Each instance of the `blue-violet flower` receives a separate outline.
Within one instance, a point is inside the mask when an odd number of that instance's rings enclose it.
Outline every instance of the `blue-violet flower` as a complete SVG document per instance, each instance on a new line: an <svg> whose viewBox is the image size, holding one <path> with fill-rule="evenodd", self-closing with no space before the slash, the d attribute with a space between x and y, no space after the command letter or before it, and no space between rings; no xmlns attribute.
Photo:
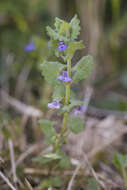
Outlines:
<svg viewBox="0 0 127 190"><path fill-rule="evenodd" d="M60 108L60 104L58 100L54 100L53 102L49 103L48 104L48 108L55 109L59 109Z"/></svg>
<svg viewBox="0 0 127 190"><path fill-rule="evenodd" d="M68 72L66 71L61 72L63 73L63 74L57 77L57 79L65 83L65 84L69 84L68 83L70 84L72 81L72 79L68 76Z"/></svg>
<svg viewBox="0 0 127 190"><path fill-rule="evenodd" d="M59 52L65 51L67 49L68 45L63 42L65 41L59 41L58 44L58 48L57 48Z"/></svg>
<svg viewBox="0 0 127 190"><path fill-rule="evenodd" d="M79 106L74 109L74 115L79 115L84 113L86 109L87 108L83 105Z"/></svg>
<svg viewBox="0 0 127 190"><path fill-rule="evenodd" d="M34 51L36 48L35 43L31 41L24 47L24 50L27 52Z"/></svg>

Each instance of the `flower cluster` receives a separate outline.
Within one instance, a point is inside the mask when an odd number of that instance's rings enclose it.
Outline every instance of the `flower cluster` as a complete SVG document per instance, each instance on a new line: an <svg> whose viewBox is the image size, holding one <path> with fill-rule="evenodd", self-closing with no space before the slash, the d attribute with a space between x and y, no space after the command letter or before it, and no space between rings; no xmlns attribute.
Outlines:
<svg viewBox="0 0 127 190"><path fill-rule="evenodd" d="M69 76L67 71L62 71L62 75L58 76L57 79L62 82L64 82L65 86L67 84L71 84L72 82L72 80ZM86 106L82 105L80 106L79 106L75 108L73 114L74 112L74 116L75 115L83 114L85 111L85 107ZM48 108L55 109L60 109L60 104L58 100L54 100L53 102L49 103L48 104ZM59 52L63 51L67 49L67 44L64 43L64 41L59 41L58 44L58 50Z"/></svg>
<svg viewBox="0 0 127 190"><path fill-rule="evenodd" d="M49 103L48 104L48 108L55 109L60 109L60 104L58 100L54 100L53 102Z"/></svg>
<svg viewBox="0 0 127 190"><path fill-rule="evenodd" d="M74 115L79 115L84 113L86 109L87 108L83 105L79 106L74 109Z"/></svg>
<svg viewBox="0 0 127 190"><path fill-rule="evenodd" d="M59 41L58 44L58 48L57 48L59 52L65 51L67 49L68 45L63 42L65 41Z"/></svg>
<svg viewBox="0 0 127 190"><path fill-rule="evenodd" d="M67 71L63 71L62 74L63 75L58 76L57 79L65 83L65 84L69 84L68 83L70 84L72 81L72 79L68 76L68 72Z"/></svg>

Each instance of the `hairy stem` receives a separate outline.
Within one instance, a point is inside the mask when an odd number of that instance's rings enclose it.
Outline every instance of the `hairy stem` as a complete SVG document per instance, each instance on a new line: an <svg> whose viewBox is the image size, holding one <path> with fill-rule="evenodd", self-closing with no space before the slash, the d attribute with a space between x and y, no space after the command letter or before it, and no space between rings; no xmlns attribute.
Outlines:
<svg viewBox="0 0 127 190"><path fill-rule="evenodd" d="M64 113L63 124L61 132L61 136L63 136L67 129L68 114L68 112L66 112ZM67 84L66 87L65 104L66 105L68 105L70 100L70 84ZM71 62L70 58L67 62L67 69L69 77L71 77Z"/></svg>
<svg viewBox="0 0 127 190"><path fill-rule="evenodd" d="M60 138L57 142L56 140L56 143L54 147L53 152L57 152L55 151L59 148L60 144L61 141L60 141L64 134L66 133L67 129L68 116L68 112L67 111L64 113L63 122L62 128L60 134ZM67 84L66 87L65 101L65 105L68 105L70 100L70 84ZM67 71L70 78L71 76L71 62L70 58L67 62Z"/></svg>

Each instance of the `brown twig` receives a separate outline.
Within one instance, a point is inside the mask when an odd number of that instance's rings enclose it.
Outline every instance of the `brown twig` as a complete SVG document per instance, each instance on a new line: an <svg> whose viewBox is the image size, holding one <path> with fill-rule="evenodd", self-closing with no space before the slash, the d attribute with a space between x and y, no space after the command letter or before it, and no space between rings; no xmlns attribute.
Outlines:
<svg viewBox="0 0 127 190"><path fill-rule="evenodd" d="M11 139L9 139L8 142L10 152L11 164L12 169L13 179L14 183L16 184L18 180L16 174L16 166L15 161L14 152L13 143Z"/></svg>
<svg viewBox="0 0 127 190"><path fill-rule="evenodd" d="M28 190L33 190L33 189L29 181L25 178L25 183L26 181L27 187L30 189Z"/></svg>
<svg viewBox="0 0 127 190"><path fill-rule="evenodd" d="M5 91L1 90L1 94L2 100L6 102L8 104L13 107L18 111L22 113L22 114L27 116L30 117L35 117L40 118L42 116L42 112L39 110L29 105L27 105L14 98L13 98L6 93Z"/></svg>
<svg viewBox="0 0 127 190"><path fill-rule="evenodd" d="M75 178L78 173L78 172L81 167L80 163L79 166L78 164L74 172L73 173L72 177L68 185L67 190L71 190L72 188L73 183Z"/></svg>
<svg viewBox="0 0 127 190"><path fill-rule="evenodd" d="M17 190L11 183L7 177L0 171L0 176L7 184L12 190Z"/></svg>

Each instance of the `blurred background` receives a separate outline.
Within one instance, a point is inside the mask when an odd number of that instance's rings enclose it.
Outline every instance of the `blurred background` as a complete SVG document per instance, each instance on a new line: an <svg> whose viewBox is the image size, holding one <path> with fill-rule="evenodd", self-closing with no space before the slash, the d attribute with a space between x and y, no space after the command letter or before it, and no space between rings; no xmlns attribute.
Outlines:
<svg viewBox="0 0 127 190"><path fill-rule="evenodd" d="M46 26L49 25L53 26L54 19L56 16L69 21L77 13L81 21L81 26L82 28L80 38L83 40L86 47L82 52L77 53L73 61L75 62L83 55L92 54L94 58L95 67L91 78L92 84L95 89L95 95L92 99L91 103L95 106L110 109L115 109L123 111L127 109L126 97L127 87L127 30L127 2L124 0L95 0L94 2L91 0L66 0L62 1L58 0L33 0L29 1L23 0L11 0L13 1L5 0L7 1L1 0L0 3L0 75L0 86L2 90L6 90L8 94L28 104L31 104L43 109L42 104L47 105L48 97L50 98L52 90L45 83L39 71L39 64L45 59L52 59L52 54L48 46L48 37L46 33ZM32 41L35 43L36 48L32 51L25 51L25 46ZM3 100L0 104L6 104Z"/></svg>
<svg viewBox="0 0 127 190"><path fill-rule="evenodd" d="M51 99L53 90L44 80L39 69L39 66L42 61L46 59L51 60L58 60L53 55L49 48L48 39L46 32L46 26L49 25L53 27L54 18L58 17L69 22L76 13L81 21L81 34L79 38L83 40L86 48L82 51L77 53L73 59L72 64L79 60L81 56L89 54L93 56L95 66L91 75L87 81L81 83L80 87L76 87L75 91L79 97L84 97L84 93L86 85L89 84L93 90L91 100L89 105L91 109L88 114L93 114L94 117L101 113L103 118L108 113L123 113L127 112L127 0L45 0L1 0L0 3L0 96L0 128L2 133L0 133L0 150L2 151L2 155L7 155L7 151L3 151L3 147L7 147L5 139L12 137L14 140L16 147L20 146L20 151L24 151L28 143L38 142L42 137L39 132L36 120L39 117L44 117L48 118L57 116L48 111L47 115L47 104ZM25 131L25 137L22 135ZM35 44L30 45L31 42ZM32 52L30 49L32 45Z"/></svg>

